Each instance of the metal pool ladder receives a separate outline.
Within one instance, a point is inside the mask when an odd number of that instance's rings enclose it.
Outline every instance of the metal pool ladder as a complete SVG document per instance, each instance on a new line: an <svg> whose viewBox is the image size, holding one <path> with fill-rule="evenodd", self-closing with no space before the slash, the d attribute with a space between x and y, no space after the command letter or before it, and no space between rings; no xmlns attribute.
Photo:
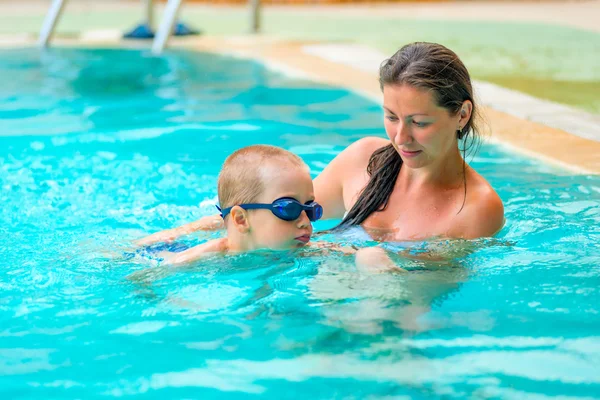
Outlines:
<svg viewBox="0 0 600 400"><path fill-rule="evenodd" d="M168 0L162 20L153 41L152 48L152 53L157 54L162 53L173 30L181 4L184 0ZM68 0L53 0L43 23L38 42L38 46L43 48L48 47L51 38L57 23ZM250 10L251 32L255 33L259 31L260 27L260 20L259 16L260 8L260 0L250 0ZM150 25L152 21L153 0L143 0L146 7L147 21Z"/></svg>

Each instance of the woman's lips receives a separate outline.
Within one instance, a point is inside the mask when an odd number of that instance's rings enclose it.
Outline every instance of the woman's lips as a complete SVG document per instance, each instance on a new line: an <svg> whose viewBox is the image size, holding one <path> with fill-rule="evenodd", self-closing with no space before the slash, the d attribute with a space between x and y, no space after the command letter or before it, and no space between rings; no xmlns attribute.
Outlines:
<svg viewBox="0 0 600 400"><path fill-rule="evenodd" d="M295 240L296 240L303 243L308 243L310 239L310 235L301 235L303 236L296 237Z"/></svg>
<svg viewBox="0 0 600 400"><path fill-rule="evenodd" d="M400 148L400 153L403 157L410 158L418 156L422 151L421 150L413 151L409 151L401 149Z"/></svg>

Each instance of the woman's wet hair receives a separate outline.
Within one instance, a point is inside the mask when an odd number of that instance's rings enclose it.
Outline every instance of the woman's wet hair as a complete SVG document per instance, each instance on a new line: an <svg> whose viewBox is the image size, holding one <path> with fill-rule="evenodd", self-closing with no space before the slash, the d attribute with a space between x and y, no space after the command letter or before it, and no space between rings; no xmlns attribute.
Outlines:
<svg viewBox="0 0 600 400"><path fill-rule="evenodd" d="M464 191L466 200L466 180L464 159L468 150L476 149L479 142L479 131L476 125L479 110L474 100L471 79L466 67L454 52L440 44L421 42L405 45L390 58L384 61L380 67L379 79L381 89L387 86L405 85L432 92L438 106L447 109L450 114L455 115L460 111L464 101L469 100L472 104L472 111L470 119L461 130L457 132L457 137L462 140L463 161ZM370 179L361 192L357 200L338 227L344 227L362 224L372 213L385 210L387 206L402 165L402 159L391 143L377 150L371 155L367 168Z"/></svg>

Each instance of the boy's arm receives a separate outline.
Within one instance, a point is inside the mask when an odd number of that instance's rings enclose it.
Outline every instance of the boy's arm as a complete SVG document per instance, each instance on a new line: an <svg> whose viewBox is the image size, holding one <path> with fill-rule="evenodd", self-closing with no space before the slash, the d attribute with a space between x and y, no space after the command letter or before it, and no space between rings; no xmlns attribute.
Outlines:
<svg viewBox="0 0 600 400"><path fill-rule="evenodd" d="M199 260L203 258L217 254L223 253L227 251L227 238L222 238L209 241L200 245L198 245L184 251L176 253L170 253L165 259L164 263L172 268L176 268L181 267Z"/></svg>
<svg viewBox="0 0 600 400"><path fill-rule="evenodd" d="M164 252L158 254L164 257L164 261L159 266L137 271L127 276L126 279L137 282L149 282L164 278L174 271L203 258L222 253L227 252L227 238L212 240L178 253Z"/></svg>
<svg viewBox="0 0 600 400"><path fill-rule="evenodd" d="M214 230L223 229L224 227L223 219L217 214L213 215L207 216L201 218L196 221L189 223L179 227L158 232L143 238L136 241L135 244L139 246L146 246L161 242L170 242L182 236L201 230L209 231Z"/></svg>

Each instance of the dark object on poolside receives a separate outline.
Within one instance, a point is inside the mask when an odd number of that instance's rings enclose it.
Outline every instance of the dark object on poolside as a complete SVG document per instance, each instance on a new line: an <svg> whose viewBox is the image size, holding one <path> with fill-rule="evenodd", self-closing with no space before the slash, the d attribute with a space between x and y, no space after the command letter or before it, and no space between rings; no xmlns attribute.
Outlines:
<svg viewBox="0 0 600 400"><path fill-rule="evenodd" d="M148 24L140 24L134 28L129 32L125 33L123 37L125 38L142 39L149 39L154 38L154 33Z"/></svg>
<svg viewBox="0 0 600 400"><path fill-rule="evenodd" d="M178 22L175 27L174 31L174 35L177 36L197 35L201 34L201 31L192 28L181 22Z"/></svg>
<svg viewBox="0 0 600 400"><path fill-rule="evenodd" d="M155 34L151 28L148 24L144 23L137 26L132 30L124 34L123 38L134 39L149 39L154 38ZM200 35L198 34L202 33L198 30L192 28L181 22L176 24L173 34L175 36Z"/></svg>

